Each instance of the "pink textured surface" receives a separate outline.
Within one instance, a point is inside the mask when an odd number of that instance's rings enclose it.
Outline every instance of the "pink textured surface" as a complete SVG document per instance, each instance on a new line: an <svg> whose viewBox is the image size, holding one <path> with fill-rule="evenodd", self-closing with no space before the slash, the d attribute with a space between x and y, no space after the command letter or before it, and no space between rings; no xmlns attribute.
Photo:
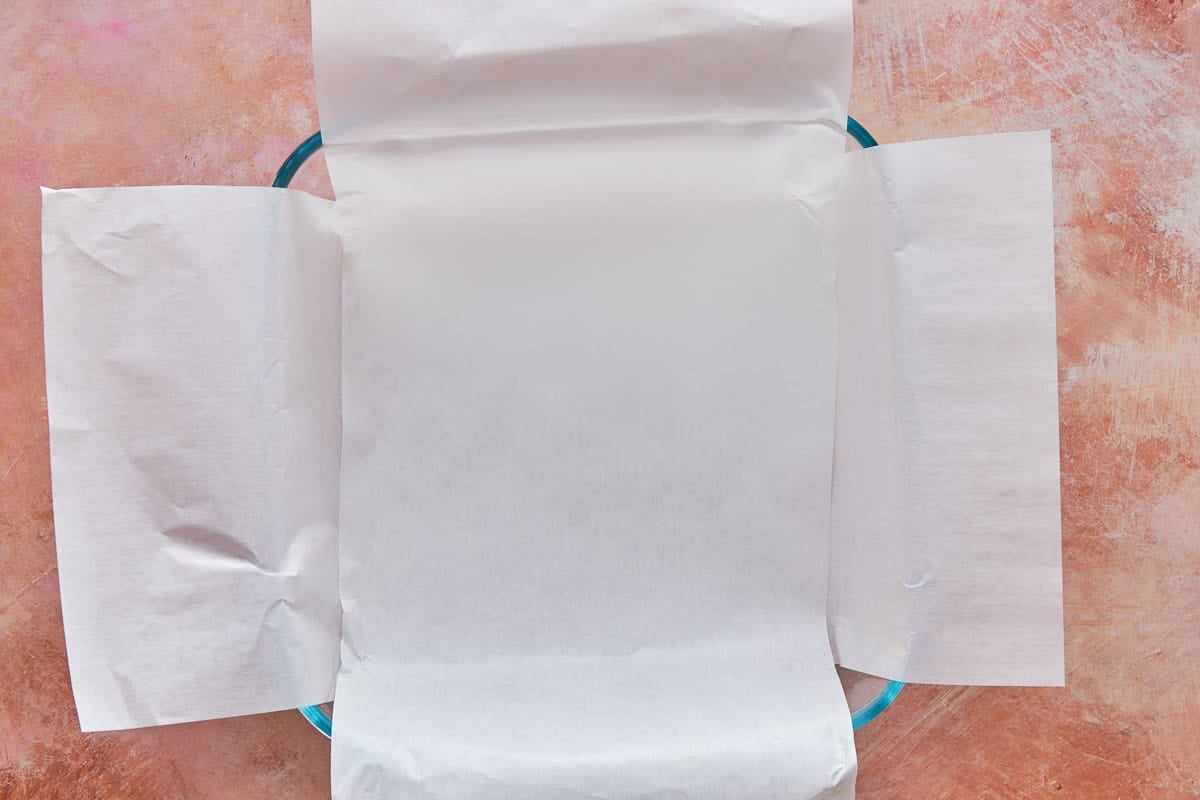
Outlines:
<svg viewBox="0 0 1200 800"><path fill-rule="evenodd" d="M859 794L865 800L960 798L1200 798L1200 174L1200 16L1195 0L1134 0L1100 3L1081 0L859 0L854 113L883 141L1050 127L1055 141L1068 683L1066 690L909 687L890 711L860 734ZM288 150L315 128L307 4L298 0L214 0L201 4L159 0L5 0L0 6L0 636L0 799L328 798L328 746L295 712L116 734L80 735L70 695L57 593L50 498L40 310L39 185L266 184ZM320 170L305 169L304 186L327 194Z"/></svg>

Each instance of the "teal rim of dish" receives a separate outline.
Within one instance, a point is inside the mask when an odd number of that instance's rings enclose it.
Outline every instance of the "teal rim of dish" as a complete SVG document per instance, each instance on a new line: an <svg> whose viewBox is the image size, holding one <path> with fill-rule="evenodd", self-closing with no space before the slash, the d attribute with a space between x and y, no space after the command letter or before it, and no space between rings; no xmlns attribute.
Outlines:
<svg viewBox="0 0 1200 800"><path fill-rule="evenodd" d="M304 706L298 710L310 724L327 738L332 738L332 720L330 715L320 705Z"/></svg>
<svg viewBox="0 0 1200 800"><path fill-rule="evenodd" d="M892 679L881 691L877 696L862 708L852 714L852 728L856 731L864 727L876 718L892 704L905 686L903 682Z"/></svg>
<svg viewBox="0 0 1200 800"><path fill-rule="evenodd" d="M272 184L276 188L287 188L296 174L306 161L323 146L322 133L317 131L302 142L285 160L279 169ZM852 714L853 729L858 730L870 723L892 704L906 684L894 680L889 682L875 698L860 710ZM329 739L332 735L332 718L319 704L300 708L300 712L312 726ZM847 118L847 133L864 149L877 146L878 142L865 127L852 117Z"/></svg>
<svg viewBox="0 0 1200 800"><path fill-rule="evenodd" d="M322 148L323 143L321 131L318 130L302 142L285 160L279 169L272 184L276 188L287 188L297 172L312 155ZM867 129L851 116L847 118L847 133L859 143L864 149L877 146L878 142Z"/></svg>
<svg viewBox="0 0 1200 800"><path fill-rule="evenodd" d="M904 682L891 680L878 695L863 708L852 714L852 728L856 731L864 727L872 721L891 705L904 687ZM327 738L332 738L332 718L323 707L316 705L299 708L300 712L313 727Z"/></svg>
<svg viewBox="0 0 1200 800"><path fill-rule="evenodd" d="M852 728L856 731L864 727L876 718L891 705L904 687L904 682L892 680L884 688L874 699L861 709L852 714ZM300 712L310 724L327 738L332 738L332 718L323 707L316 705L299 708Z"/></svg>

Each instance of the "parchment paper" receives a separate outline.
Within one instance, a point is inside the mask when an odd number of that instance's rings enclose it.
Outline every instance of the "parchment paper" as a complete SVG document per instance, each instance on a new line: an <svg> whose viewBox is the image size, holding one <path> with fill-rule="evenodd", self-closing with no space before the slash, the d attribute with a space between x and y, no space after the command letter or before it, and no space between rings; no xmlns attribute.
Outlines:
<svg viewBox="0 0 1200 800"><path fill-rule="evenodd" d="M313 4L319 103L345 242L341 584L344 624L333 757L334 797L523 798L625 797L764 798L850 797L855 767L848 712L833 670L825 614L835 379L835 314L832 242L817 213L834 195L843 136L850 52L849 3L576 3L334 4Z"/></svg>
<svg viewBox="0 0 1200 800"><path fill-rule="evenodd" d="M332 229L330 203L303 194L268 188L156 187L43 191L43 236L47 385L56 540L70 671L81 725L85 731L133 727L270 711L329 700L336 674L339 613L336 591L339 428L340 244Z"/></svg>
<svg viewBox="0 0 1200 800"><path fill-rule="evenodd" d="M1052 198L1049 134L1037 132L902 143L851 154L845 180L859 216L839 249L839 383L830 588L830 629L839 663L860 671L918 683L1063 685L1064 663Z"/></svg>

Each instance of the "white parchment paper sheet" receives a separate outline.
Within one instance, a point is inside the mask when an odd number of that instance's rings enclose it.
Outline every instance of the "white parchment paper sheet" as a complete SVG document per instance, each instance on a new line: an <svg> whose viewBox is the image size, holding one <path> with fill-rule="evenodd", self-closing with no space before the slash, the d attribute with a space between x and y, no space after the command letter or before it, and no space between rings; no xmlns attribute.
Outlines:
<svg viewBox="0 0 1200 800"><path fill-rule="evenodd" d="M56 540L70 670L82 729L116 729L270 711L330 699L337 665L336 529L339 442L340 244L332 229L330 203L299 193L267 188L158 187L47 191L43 195L44 294L48 401Z"/></svg>
<svg viewBox="0 0 1200 800"><path fill-rule="evenodd" d="M1063 685L1064 667L1056 345L1050 140L1046 131L887 145L851 155L846 179L860 217L839 251L840 361L830 589L830 626L839 664L912 683Z"/></svg>
<svg viewBox="0 0 1200 800"><path fill-rule="evenodd" d="M771 798L850 797L855 767L848 712L833 670L825 616L834 399L835 309L831 239L816 214L832 198L843 140L850 57L850 3L481 2L340 4L313 4L318 98L346 250L341 575L344 628L333 757L335 797L540 798L610 797Z"/></svg>

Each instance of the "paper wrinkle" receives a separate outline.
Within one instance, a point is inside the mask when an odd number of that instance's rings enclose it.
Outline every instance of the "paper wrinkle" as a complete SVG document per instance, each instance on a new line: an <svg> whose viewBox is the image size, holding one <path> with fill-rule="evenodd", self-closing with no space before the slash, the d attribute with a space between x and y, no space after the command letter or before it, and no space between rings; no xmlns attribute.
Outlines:
<svg viewBox="0 0 1200 800"><path fill-rule="evenodd" d="M1064 672L1053 237L1048 133L980 136L883 146L848 156L849 177L862 195L859 225L848 233L839 278L840 352L830 593L830 634L839 663L853 669L909 682L978 685L1062 685ZM867 261L853 256L870 246L895 277L884 295L861 280ZM879 322L890 309L892 324ZM866 380L842 381L850 373Z"/></svg>
<svg viewBox="0 0 1200 800"><path fill-rule="evenodd" d="M171 543L164 549L179 561L198 563L209 562L209 568L249 566L252 570L266 574L276 574L272 570L264 569L255 553L243 542L225 532L201 525L183 524L168 527L161 532Z"/></svg>
<svg viewBox="0 0 1200 800"><path fill-rule="evenodd" d="M329 700L336 670L339 617L336 589L339 436L340 246L331 224L332 204L304 195L267 188L157 187L43 192L45 331L52 479L61 594L73 688L83 730L114 729L254 713Z"/></svg>

